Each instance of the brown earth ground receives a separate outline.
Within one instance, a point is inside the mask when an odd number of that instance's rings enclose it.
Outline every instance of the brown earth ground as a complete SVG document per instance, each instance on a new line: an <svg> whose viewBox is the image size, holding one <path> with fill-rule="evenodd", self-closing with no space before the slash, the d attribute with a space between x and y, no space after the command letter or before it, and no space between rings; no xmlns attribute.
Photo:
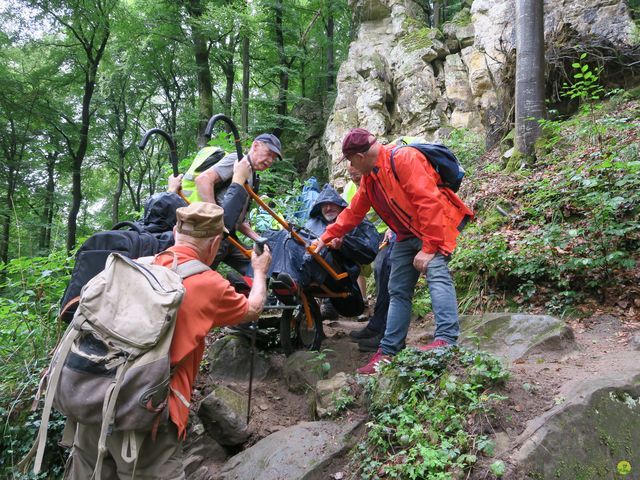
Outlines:
<svg viewBox="0 0 640 480"><path fill-rule="evenodd" d="M567 322L574 332L577 346L573 351L533 356L517 361L510 367L511 377L499 393L509 398L497 406L494 415L482 422L485 432L497 434L496 451L497 457L506 459L518 435L525 429L527 422L565 400L563 388L570 380L586 379L626 370L629 360L638 357L630 338L640 334L640 316L635 313L632 304L632 309L615 307L604 310L595 310L595 314L579 319L568 319ZM313 410L308 395L297 395L288 391L282 373L285 357L276 347L268 350L272 368L267 378L254 383L250 424L252 435L246 448L272 433L300 422L314 420ZM329 377L339 372L354 374L356 368L365 364L372 354L359 352L356 343L349 341L348 332L366 325L351 319L341 318L337 321L326 321L324 326L327 337L322 346L326 359L331 365ZM431 341L433 332L433 320L428 316L413 322L407 341L408 346L417 346ZM349 457L335 459L318 478L336 479L353 478L353 469L349 464ZM496 478L488 471L488 465L496 459L481 459L468 479L475 480ZM218 382L241 393L247 393L248 385L244 382ZM366 416L366 410L359 401L359 405L344 413L350 416ZM202 382L196 392L195 402L211 389ZM219 465L211 465L211 471L215 473ZM362 437L365 433L364 427L358 431ZM509 478L514 478L515 472L511 471Z"/></svg>

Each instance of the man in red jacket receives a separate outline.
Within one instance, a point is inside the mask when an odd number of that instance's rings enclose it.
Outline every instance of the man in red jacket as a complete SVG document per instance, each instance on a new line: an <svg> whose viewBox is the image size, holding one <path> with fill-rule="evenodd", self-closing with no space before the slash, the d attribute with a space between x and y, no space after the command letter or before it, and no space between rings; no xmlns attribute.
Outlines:
<svg viewBox="0 0 640 480"><path fill-rule="evenodd" d="M363 375L375 373L379 363L388 361L404 347L409 327L414 289L420 274L426 273L436 325L435 340L421 349L426 350L456 344L459 328L455 288L447 264L456 245L456 239L460 231L473 214L452 190L439 186L442 180L430 163L418 150L410 147L399 148L394 154L395 175L390 160L395 145L383 145L367 130L357 128L350 131L343 140L342 151L353 167L363 174L361 183L350 204L327 229L316 243L317 249L338 241L364 218L371 207L397 236L391 256L391 270L389 282L390 304L385 332L378 351L367 365L356 370Z"/></svg>

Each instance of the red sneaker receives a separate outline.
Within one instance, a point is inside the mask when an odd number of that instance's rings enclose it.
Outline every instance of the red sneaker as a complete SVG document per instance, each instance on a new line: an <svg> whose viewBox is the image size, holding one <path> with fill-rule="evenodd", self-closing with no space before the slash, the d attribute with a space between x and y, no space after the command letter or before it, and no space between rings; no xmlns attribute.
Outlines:
<svg viewBox="0 0 640 480"><path fill-rule="evenodd" d="M426 345L418 347L420 351L426 351L438 348L441 348L450 346L450 344L445 341L441 339L438 339Z"/></svg>
<svg viewBox="0 0 640 480"><path fill-rule="evenodd" d="M379 368L382 364L389 363L391 362L391 356L383 354L381 349L378 350L373 356L370 360L369 363L364 366L359 368L356 370L358 374L366 375L370 375L376 373Z"/></svg>

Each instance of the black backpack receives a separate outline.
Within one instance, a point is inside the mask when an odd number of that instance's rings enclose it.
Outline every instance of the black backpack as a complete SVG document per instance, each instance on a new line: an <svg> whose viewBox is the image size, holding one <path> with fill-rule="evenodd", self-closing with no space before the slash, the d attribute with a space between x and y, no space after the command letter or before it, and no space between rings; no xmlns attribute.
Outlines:
<svg viewBox="0 0 640 480"><path fill-rule="evenodd" d="M134 222L127 221L118 223L111 230L99 232L88 238L76 253L75 264L70 281L66 288L61 301L60 318L68 323L72 320L78 304L81 291L85 284L104 269L109 253L118 253L133 259L154 255L165 250L174 244L172 229L176 222L176 208L186 206L186 202L174 193L163 192L151 196L145 204L145 213L142 221ZM130 230L122 230L125 226Z"/></svg>
<svg viewBox="0 0 640 480"><path fill-rule="evenodd" d="M394 160L394 154L401 148L411 147L416 149L422 153L441 177L442 183L439 187L444 187L449 188L456 193L459 190L465 171L457 158L450 149L443 145L432 143L408 143L410 144L400 146L393 149L391 155L391 167L395 177L399 181Z"/></svg>

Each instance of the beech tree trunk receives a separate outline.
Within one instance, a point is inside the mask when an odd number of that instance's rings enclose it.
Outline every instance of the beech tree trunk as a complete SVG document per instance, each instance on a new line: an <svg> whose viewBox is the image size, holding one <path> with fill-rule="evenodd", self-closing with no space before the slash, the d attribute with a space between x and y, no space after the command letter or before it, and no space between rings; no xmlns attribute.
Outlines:
<svg viewBox="0 0 640 480"><path fill-rule="evenodd" d="M202 32L196 22L191 23L191 34L194 50L198 90L199 106L198 146L203 147L206 143L206 139L204 133L208 120L213 114L213 85L211 74L209 60L209 54L206 36ZM191 0L186 6L189 14L192 19L197 20L203 15L204 9L200 0Z"/></svg>
<svg viewBox="0 0 640 480"><path fill-rule="evenodd" d="M544 21L543 0L516 0L516 74L515 97L515 146L517 151L529 158L533 156L535 143L540 133L540 126L537 120L545 118L544 77L545 64L544 53Z"/></svg>
<svg viewBox="0 0 640 480"><path fill-rule="evenodd" d="M282 0L276 0L274 5L276 42L277 46L280 67L279 78L279 85L277 107L276 112L278 116L276 123L277 126L273 133L279 138L284 130L284 118L287 114L287 109L289 74L290 63L286 57L284 45L283 18L283 5Z"/></svg>
<svg viewBox="0 0 640 480"><path fill-rule="evenodd" d="M10 237L11 218L14 207L14 196L17 183L17 170L10 165L7 172L7 189L5 193L5 200L6 210L2 214L2 237L0 237L0 258L4 263L8 262L9 243Z"/></svg>
<svg viewBox="0 0 640 480"><path fill-rule="evenodd" d="M248 135L248 126L249 122L248 118L249 104L249 92L250 70L250 60L249 56L250 42L248 35L246 33L242 39L242 69L243 73L242 78L242 94L241 117L241 128L245 135Z"/></svg>
<svg viewBox="0 0 640 480"><path fill-rule="evenodd" d="M48 251L51 246L51 234L54 210L55 178L55 167L59 152L54 152L47 155L46 160L47 178L47 182L45 190L44 206L41 218L41 225L39 241L39 246L42 251Z"/></svg>
<svg viewBox="0 0 640 480"><path fill-rule="evenodd" d="M331 1L329 3L329 10L326 25L327 47L327 91L330 92L335 90L336 79L335 64L334 30L334 18Z"/></svg>

